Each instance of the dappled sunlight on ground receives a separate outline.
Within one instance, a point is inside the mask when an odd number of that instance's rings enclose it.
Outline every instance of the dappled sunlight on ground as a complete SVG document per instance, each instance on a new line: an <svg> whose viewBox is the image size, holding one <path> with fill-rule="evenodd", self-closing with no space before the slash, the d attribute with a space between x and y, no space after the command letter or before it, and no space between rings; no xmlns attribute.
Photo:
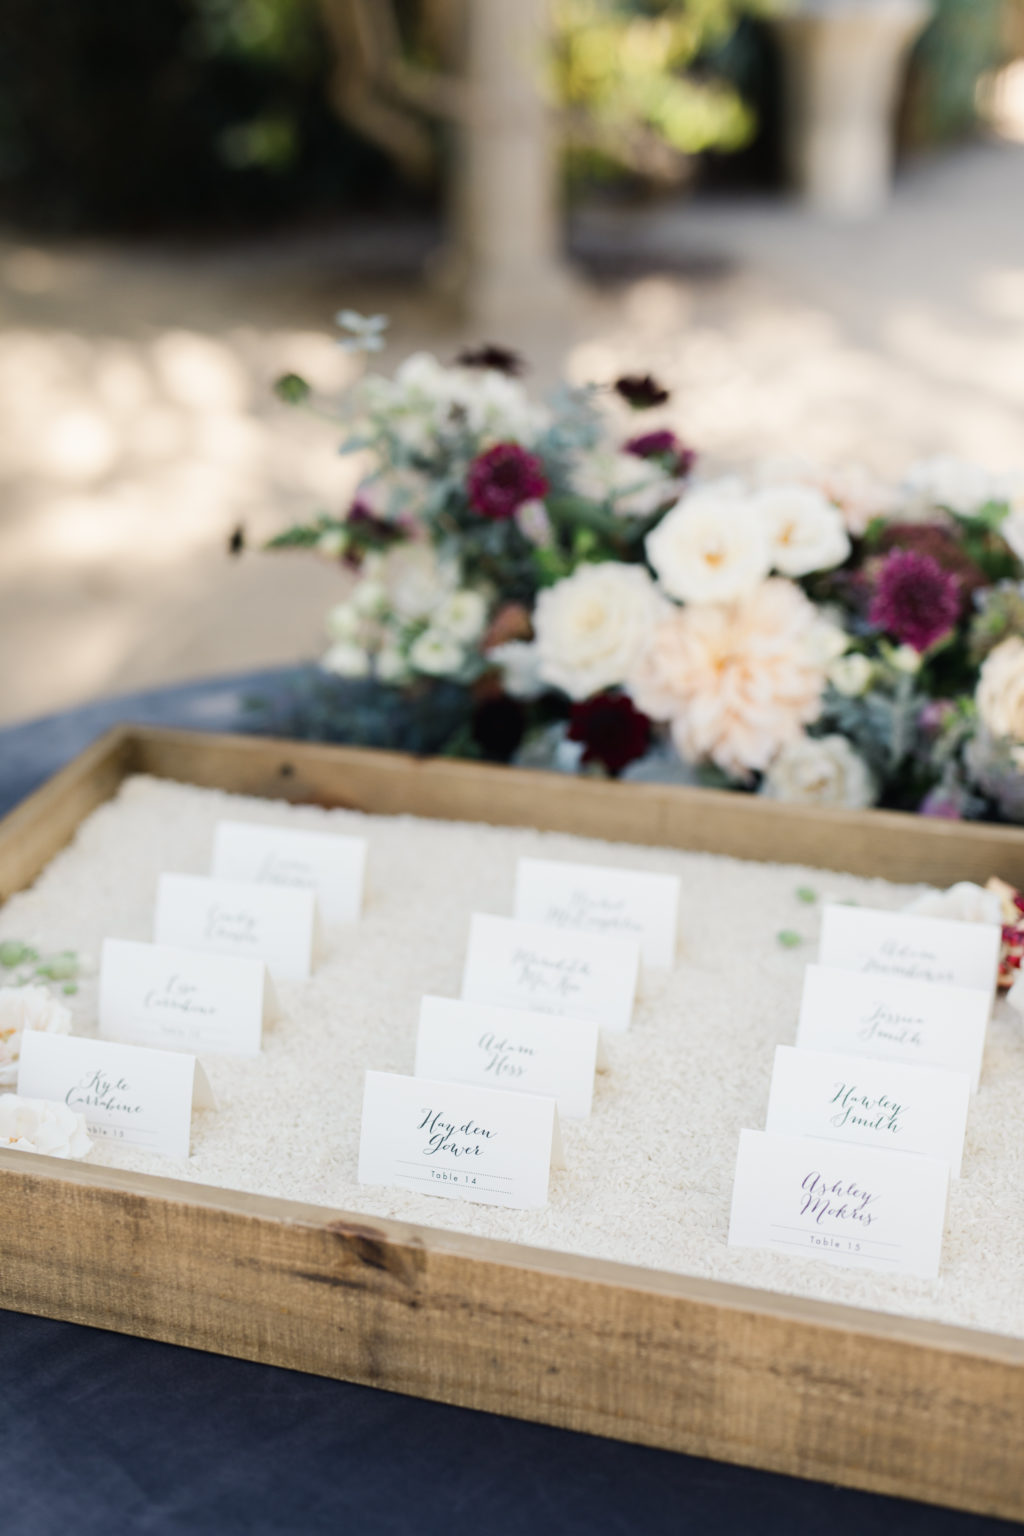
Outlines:
<svg viewBox="0 0 1024 1536"><path fill-rule="evenodd" d="M38 248L15 241L0 246L0 686L0 720L41 712L99 693L311 655L320 649L323 611L345 579L336 570L300 556L227 559L226 538L243 521L256 542L311 508L344 506L358 466L337 456L335 429L276 402L270 384L282 370L301 371L323 392L340 391L356 367L331 338L331 316L341 303L392 313L392 341L384 365L423 345L448 358L464 339L425 290L353 274L344 233L202 252ZM1024 463L1024 144L981 145L915 169L883 219L852 229L811 219L779 202L731 202L588 211L577 220L591 247L604 241L649 263L650 275L585 287L563 333L500 337L531 357L538 388L559 376L610 381L621 371L652 370L673 387L672 404L662 412L714 467L780 453L860 460L889 475L920 454L944 451L984 458L996 468Z"/></svg>

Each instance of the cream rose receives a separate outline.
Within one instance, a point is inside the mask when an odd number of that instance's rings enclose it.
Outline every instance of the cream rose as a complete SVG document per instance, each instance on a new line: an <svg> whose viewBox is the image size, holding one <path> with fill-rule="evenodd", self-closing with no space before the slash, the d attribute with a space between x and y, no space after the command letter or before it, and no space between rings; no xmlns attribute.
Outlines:
<svg viewBox="0 0 1024 1536"><path fill-rule="evenodd" d="M5 1095L0 1098L0 1146L62 1158L85 1158L93 1145L86 1130L85 1116L58 1102L21 1098L16 1095Z"/></svg>
<svg viewBox="0 0 1024 1536"><path fill-rule="evenodd" d="M752 506L765 525L773 568L784 575L795 578L834 568L848 559L851 546L840 511L818 490L810 485L791 483L767 487L752 497Z"/></svg>
<svg viewBox="0 0 1024 1536"><path fill-rule="evenodd" d="M664 590L672 597L691 603L731 602L752 592L768 573L771 563L770 543L764 520L753 511L750 499L737 479L724 479L693 490L674 506L648 537L644 548Z"/></svg>
<svg viewBox="0 0 1024 1536"><path fill-rule="evenodd" d="M442 600L431 616L431 626L449 635L457 641L468 644L478 640L486 627L487 615L487 604L482 594L471 589L460 589Z"/></svg>
<svg viewBox="0 0 1024 1536"><path fill-rule="evenodd" d="M580 566L572 575L540 593L533 618L539 678L579 701L601 690L622 683L635 668L649 643L664 606L647 572L641 567L610 562Z"/></svg>
<svg viewBox="0 0 1024 1536"><path fill-rule="evenodd" d="M784 802L861 809L874 803L877 791L873 776L864 761L845 738L838 734L818 739L804 736L783 746L769 768L760 791L766 797Z"/></svg>
<svg viewBox="0 0 1024 1536"><path fill-rule="evenodd" d="M993 736L1024 743L1024 640L1013 636L1001 642L986 659L981 668L976 697L977 708L982 721Z"/></svg>
<svg viewBox="0 0 1024 1536"><path fill-rule="evenodd" d="M771 578L741 603L695 605L675 612L659 624L629 684L636 706L653 718L669 722L673 740L684 761L712 761L730 775L742 778L767 768L782 747L802 736L804 726L813 722L820 713L825 670L816 633L819 615L800 589L782 578Z"/></svg>
<svg viewBox="0 0 1024 1536"><path fill-rule="evenodd" d="M0 988L0 1088L16 1083L22 1036L25 1029L64 1035L71 1032L72 1016L68 1008L62 1004L44 987L32 985Z"/></svg>

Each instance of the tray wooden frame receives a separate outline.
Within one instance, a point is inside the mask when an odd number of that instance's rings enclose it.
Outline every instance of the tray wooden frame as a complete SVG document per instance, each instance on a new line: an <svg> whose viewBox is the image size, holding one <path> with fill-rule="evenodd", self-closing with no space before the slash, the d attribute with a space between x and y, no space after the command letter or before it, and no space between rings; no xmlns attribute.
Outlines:
<svg viewBox="0 0 1024 1536"><path fill-rule="evenodd" d="M1013 1519L1024 1520L1024 1340L343 1213L313 1206L7 1151L0 1168L0 1305L559 1426ZM0 822L0 900L29 884L88 814L136 771L251 794L370 810L537 826L624 841L707 850L943 884L998 873L1024 886L1024 833L1006 828L938 822L896 814L799 809L712 791L613 784L477 765L274 740L120 726L100 740Z"/></svg>

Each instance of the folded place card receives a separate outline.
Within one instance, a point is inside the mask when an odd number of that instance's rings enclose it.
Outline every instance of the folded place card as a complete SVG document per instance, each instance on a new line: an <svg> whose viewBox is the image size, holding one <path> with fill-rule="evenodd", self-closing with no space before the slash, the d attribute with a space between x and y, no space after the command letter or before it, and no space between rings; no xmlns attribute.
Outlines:
<svg viewBox="0 0 1024 1536"><path fill-rule="evenodd" d="M991 1008L991 994L986 990L941 985L867 973L843 973L812 965L806 969L796 1043L799 1048L870 1056L966 1072L975 1091L979 1081L987 1027Z"/></svg>
<svg viewBox="0 0 1024 1536"><path fill-rule="evenodd" d="M565 1167L555 1099L373 1071L366 1073L358 1172L359 1183L394 1186L416 1193L427 1193L513 1208L535 1208L547 1204L550 1169Z"/></svg>
<svg viewBox="0 0 1024 1536"><path fill-rule="evenodd" d="M947 1161L954 1177L959 1177L972 1083L969 1074L864 1057L819 1053L780 1045L776 1052L765 1131L777 1135L796 1135L853 1142Z"/></svg>
<svg viewBox="0 0 1024 1536"><path fill-rule="evenodd" d="M564 930L476 913L472 919L461 993L466 1001L588 1019L611 1031L626 1031L631 1020L639 966L639 946L635 940L618 937L599 937L574 930Z"/></svg>
<svg viewBox="0 0 1024 1536"><path fill-rule="evenodd" d="M154 938L157 943L263 961L275 978L302 980L309 978L314 962L317 927L316 897L313 892L185 874L163 873L158 886Z"/></svg>
<svg viewBox="0 0 1024 1536"><path fill-rule="evenodd" d="M991 998L995 988L1001 941L1000 925L927 917L913 914L828 904L824 909L819 954L819 965L873 975L986 990Z"/></svg>
<svg viewBox="0 0 1024 1536"><path fill-rule="evenodd" d="M671 968L675 961L680 885L679 877L583 864L523 858L518 861L514 915L519 920L578 930L600 936L620 936L638 941L644 963L651 968Z"/></svg>
<svg viewBox="0 0 1024 1536"><path fill-rule="evenodd" d="M599 1029L595 1022L426 996L421 1000L415 1070L416 1077L453 1081L553 1097L562 1116L581 1118L590 1115L595 1071L599 1058Z"/></svg>
<svg viewBox="0 0 1024 1536"><path fill-rule="evenodd" d="M361 913L367 846L365 838L225 820L216 825L212 871L215 877L314 890L324 922L332 925L357 921Z"/></svg>
<svg viewBox="0 0 1024 1536"><path fill-rule="evenodd" d="M108 1038L169 1049L252 1056L260 1052L263 1027L279 1014L272 984L262 959L244 959L170 946L109 939L103 943L99 990L99 1032Z"/></svg>
<svg viewBox="0 0 1024 1536"><path fill-rule="evenodd" d="M741 1130L728 1241L731 1246L764 1248L795 1257L816 1258L841 1265L931 1279L938 1276L950 1176L946 1161L845 1143Z"/></svg>
<svg viewBox="0 0 1024 1536"><path fill-rule="evenodd" d="M85 1116L88 1132L94 1137L181 1159L189 1155L191 1108L216 1108L206 1073L193 1055L76 1036L26 1031L22 1040L18 1085L19 1095L62 1103Z"/></svg>

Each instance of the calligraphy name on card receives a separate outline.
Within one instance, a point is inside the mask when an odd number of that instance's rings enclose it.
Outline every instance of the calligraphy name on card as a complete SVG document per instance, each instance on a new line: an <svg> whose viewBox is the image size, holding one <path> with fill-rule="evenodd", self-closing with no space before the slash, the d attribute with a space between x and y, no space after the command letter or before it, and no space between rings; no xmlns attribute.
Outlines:
<svg viewBox="0 0 1024 1536"><path fill-rule="evenodd" d="M397 1187L409 1191L514 1208L534 1208L547 1204L551 1167L564 1167L556 1101L552 1098L369 1070L366 1075L359 1158L359 1183Z"/></svg>
<svg viewBox="0 0 1024 1536"><path fill-rule="evenodd" d="M780 1046L776 1051L766 1126L768 1133L850 1141L911 1154L921 1154L947 1161L955 1178L960 1175L971 1088L969 1074L864 1057L829 1054Z"/></svg>
<svg viewBox="0 0 1024 1536"><path fill-rule="evenodd" d="M728 1241L731 1246L762 1248L793 1257L882 1272L932 1278L938 1276L950 1177L949 1164L943 1160L833 1141L742 1130L740 1137Z"/></svg>
<svg viewBox="0 0 1024 1536"><path fill-rule="evenodd" d="M254 1055L260 1052L263 1030L279 1013L271 980L261 959L244 959L171 946L107 939L103 944L99 993L99 1030L104 1037L148 1046L219 1054Z"/></svg>
<svg viewBox="0 0 1024 1536"><path fill-rule="evenodd" d="M472 920L461 995L465 1001L587 1019L614 1033L628 1029L632 1015L639 965L639 947L635 939L605 937L475 913Z"/></svg>
<svg viewBox="0 0 1024 1536"><path fill-rule="evenodd" d="M357 921L362 909L367 843L363 838L270 825L223 820L216 824L212 874L223 879L261 883L314 891L324 922L331 925Z"/></svg>
<svg viewBox="0 0 1024 1536"><path fill-rule="evenodd" d="M645 966L669 970L675 962L680 882L677 877L638 871L522 857L518 862L514 916L519 920L581 931L600 936L620 936L638 941Z"/></svg>
<svg viewBox="0 0 1024 1536"><path fill-rule="evenodd" d="M188 1157L192 1108L216 1107L206 1075L194 1056L85 1037L26 1031L23 1037L17 1090L24 1096L63 1103L85 1116L88 1132L96 1138L179 1159Z"/></svg>
<svg viewBox="0 0 1024 1536"><path fill-rule="evenodd" d="M798 1048L869 1056L968 1073L973 1091L978 1087L992 999L988 990L949 986L869 973L841 972L813 965L806 969L796 1043Z"/></svg>
<svg viewBox="0 0 1024 1536"><path fill-rule="evenodd" d="M158 884L154 938L156 943L263 961L275 979L304 980L310 976L314 964L317 936L317 909L314 891L232 881L188 874L163 873Z"/></svg>
<svg viewBox="0 0 1024 1536"><path fill-rule="evenodd" d="M595 1022L426 996L421 1001L415 1069L416 1077L465 1082L556 1098L560 1115L572 1118L586 1117L591 1111L595 1071L599 1058L599 1029Z"/></svg>
<svg viewBox="0 0 1024 1536"><path fill-rule="evenodd" d="M985 990L991 997L995 988L1002 931L998 924L975 923L841 905L825 905L819 951L819 964L825 967L856 971L869 975Z"/></svg>

